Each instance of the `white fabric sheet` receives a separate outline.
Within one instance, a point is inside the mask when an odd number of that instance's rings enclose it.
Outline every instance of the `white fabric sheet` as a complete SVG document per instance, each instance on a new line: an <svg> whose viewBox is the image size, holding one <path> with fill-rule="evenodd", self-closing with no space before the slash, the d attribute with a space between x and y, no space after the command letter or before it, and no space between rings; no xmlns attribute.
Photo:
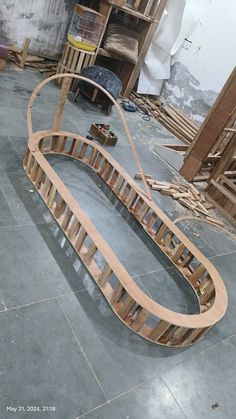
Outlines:
<svg viewBox="0 0 236 419"><path fill-rule="evenodd" d="M159 95L162 87L163 81L170 77L170 73L171 57L176 54L190 30L193 29L196 10L187 0L168 0L165 12L163 14L161 21L152 41L141 70L138 86L138 93Z"/></svg>

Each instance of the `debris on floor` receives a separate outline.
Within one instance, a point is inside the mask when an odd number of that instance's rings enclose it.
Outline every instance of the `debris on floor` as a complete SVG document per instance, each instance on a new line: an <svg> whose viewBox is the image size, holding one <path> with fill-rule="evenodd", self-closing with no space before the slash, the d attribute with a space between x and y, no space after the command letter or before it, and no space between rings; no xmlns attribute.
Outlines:
<svg viewBox="0 0 236 419"><path fill-rule="evenodd" d="M26 67L39 69L40 73L44 74L48 77L55 74L56 72L57 60L49 59L45 57L31 54L28 51L30 43L30 39L26 38L22 49L17 47L13 45L8 46L8 59L12 62L18 66L22 68Z"/></svg>
<svg viewBox="0 0 236 419"><path fill-rule="evenodd" d="M160 192L161 194L169 196L174 199L178 200L179 203L191 211L195 218L203 218L212 223L219 226L223 227L224 223L213 215L209 210L214 208L214 204L207 201L204 194L200 192L191 184L185 184L177 182L173 182L161 181L153 179L151 175L144 174L148 185L150 186L152 190ZM136 179L140 179L141 175L138 173L133 177Z"/></svg>
<svg viewBox="0 0 236 419"><path fill-rule="evenodd" d="M181 140L186 144L191 144L199 129L197 125L195 124L188 118L176 109L169 105L166 105L155 99L142 96L134 92L131 93L130 99L138 106L142 109L146 109L150 116L154 117L156 119L177 137Z"/></svg>

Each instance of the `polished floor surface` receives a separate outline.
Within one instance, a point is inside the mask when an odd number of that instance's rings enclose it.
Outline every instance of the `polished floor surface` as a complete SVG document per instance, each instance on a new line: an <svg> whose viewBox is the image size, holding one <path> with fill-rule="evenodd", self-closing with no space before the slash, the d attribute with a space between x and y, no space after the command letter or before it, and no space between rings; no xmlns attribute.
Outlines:
<svg viewBox="0 0 236 419"><path fill-rule="evenodd" d="M198 221L180 222L179 226L221 272L229 294L229 306L226 316L207 336L202 342L189 348L179 349L161 347L144 340L125 327L114 314L30 183L22 168L22 159L27 141L26 114L27 102L33 87L42 79L36 71L9 69L0 75L0 320L0 419L32 419L36 418L75 419L82 417L89 419L164 419L235 418L236 364L236 242L218 229ZM103 183L81 163L58 157L49 157L50 162L140 287L158 302L179 312L194 313L197 309L195 297L177 272L149 240L132 218ZM161 155L152 152L153 147L168 143L176 143L176 139L155 121L144 121L140 114L128 114L129 125L145 170L160 180L180 179L172 164L168 165ZM108 150L132 176L137 171L130 150L115 112L110 117L106 117L81 98L77 106L68 102L61 128L86 135L92 122L110 122L119 137L118 145ZM37 99L33 115L34 129L51 128L58 92L57 87L51 83ZM172 219L185 214L186 210L169 197L156 193L155 201Z"/></svg>

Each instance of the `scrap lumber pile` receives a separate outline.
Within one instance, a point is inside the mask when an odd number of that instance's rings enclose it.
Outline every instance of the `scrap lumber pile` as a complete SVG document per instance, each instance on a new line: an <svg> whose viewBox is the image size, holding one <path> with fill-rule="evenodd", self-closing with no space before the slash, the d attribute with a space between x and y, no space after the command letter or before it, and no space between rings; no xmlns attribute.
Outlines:
<svg viewBox="0 0 236 419"><path fill-rule="evenodd" d="M14 63L22 68L26 67L39 69L40 72L43 73L48 77L56 73L57 61L43 57L41 57L28 53L28 51L30 40L27 38L22 49L19 48L13 45L8 46L8 59Z"/></svg>
<svg viewBox="0 0 236 419"><path fill-rule="evenodd" d="M194 216L198 218L201 217L210 222L219 226L224 226L224 223L217 219L215 217L209 210L215 207L212 203L206 201L205 195L197 190L192 184L185 184L177 182L169 182L156 180L152 178L152 176L144 174L146 181L152 190L157 191L164 195L167 195L176 200L182 205L191 211ZM139 180L141 179L141 175L138 173L133 177Z"/></svg>
<svg viewBox="0 0 236 419"><path fill-rule="evenodd" d="M166 105L157 100L140 95L132 91L130 98L142 111L147 112L151 116L158 120L162 124L177 137L186 144L190 145L197 133L199 129L192 121L180 112L170 105Z"/></svg>

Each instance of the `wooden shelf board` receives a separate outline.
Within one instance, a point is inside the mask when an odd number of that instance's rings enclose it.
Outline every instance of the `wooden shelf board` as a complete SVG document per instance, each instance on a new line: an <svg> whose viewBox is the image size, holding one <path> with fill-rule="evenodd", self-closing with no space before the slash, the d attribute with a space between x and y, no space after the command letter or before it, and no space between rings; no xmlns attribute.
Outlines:
<svg viewBox="0 0 236 419"><path fill-rule="evenodd" d="M121 56L110 52L106 50L103 48L99 48L97 53L98 55L110 58L116 59L120 61L123 61L130 64L133 64Z"/></svg>
<svg viewBox="0 0 236 419"><path fill-rule="evenodd" d="M146 21L153 24L154 20L152 17L146 16L141 13L126 6L120 6L116 5L109 1L107 2L112 5L112 7L119 9L139 19L145 20Z"/></svg>

